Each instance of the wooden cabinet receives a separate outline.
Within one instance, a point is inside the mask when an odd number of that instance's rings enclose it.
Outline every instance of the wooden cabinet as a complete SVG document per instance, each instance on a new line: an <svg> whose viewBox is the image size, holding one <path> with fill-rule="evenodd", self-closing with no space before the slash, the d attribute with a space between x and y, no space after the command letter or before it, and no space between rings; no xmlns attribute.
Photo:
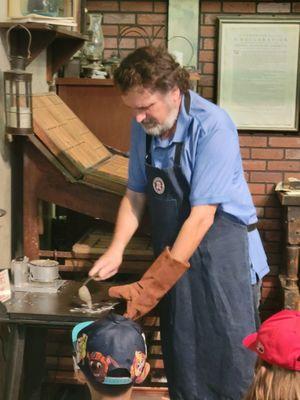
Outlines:
<svg viewBox="0 0 300 400"><path fill-rule="evenodd" d="M284 273L280 276L281 283L284 295L284 307L294 309L300 308L299 275L299 262L300 240L300 196L287 194L279 191L279 199L283 207L283 221L285 232L285 250L286 256L285 269Z"/></svg>
<svg viewBox="0 0 300 400"><path fill-rule="evenodd" d="M57 93L61 98L93 133L105 144L122 151L129 151L130 131L131 111L123 104L120 94L114 85L112 80L108 79L70 78L60 78L56 80L57 89Z"/></svg>

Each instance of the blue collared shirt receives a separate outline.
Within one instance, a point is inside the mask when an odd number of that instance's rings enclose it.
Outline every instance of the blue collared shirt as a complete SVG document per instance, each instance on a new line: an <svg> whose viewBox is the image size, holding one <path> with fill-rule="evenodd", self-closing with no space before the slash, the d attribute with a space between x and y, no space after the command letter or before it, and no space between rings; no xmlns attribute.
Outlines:
<svg viewBox="0 0 300 400"><path fill-rule="evenodd" d="M218 208L234 216L247 225L257 222L256 212L247 183L244 177L237 130L227 113L216 105L206 100L190 90L191 101L189 114L185 111L183 98L180 111L177 121L176 130L172 138L164 139L153 136L151 153L153 165L158 168L167 168L173 166L175 153L175 143L184 142L181 158L181 168L190 186L190 206L218 204ZM141 125L133 119L131 133L131 143L129 169L128 188L135 192L146 192L147 180L145 169L145 157L146 135ZM256 273L260 279L269 272L266 256L258 231L254 230L248 234L249 238L249 255L251 263L251 275L252 283L256 283Z"/></svg>

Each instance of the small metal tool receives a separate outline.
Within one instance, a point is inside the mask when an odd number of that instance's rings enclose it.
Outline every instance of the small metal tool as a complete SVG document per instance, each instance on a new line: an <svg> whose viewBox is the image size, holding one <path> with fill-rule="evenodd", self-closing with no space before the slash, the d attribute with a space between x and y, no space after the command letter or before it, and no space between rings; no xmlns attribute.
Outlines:
<svg viewBox="0 0 300 400"><path fill-rule="evenodd" d="M88 305L88 308L91 309L92 307L92 300L90 292L87 286L87 284L95 277L93 276L89 276L82 284L79 289L78 292L79 298Z"/></svg>

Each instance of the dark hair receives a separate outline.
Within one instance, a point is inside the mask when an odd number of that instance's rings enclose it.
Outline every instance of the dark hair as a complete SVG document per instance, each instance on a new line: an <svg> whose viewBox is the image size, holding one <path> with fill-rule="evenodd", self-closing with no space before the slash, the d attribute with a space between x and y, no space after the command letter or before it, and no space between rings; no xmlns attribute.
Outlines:
<svg viewBox="0 0 300 400"><path fill-rule="evenodd" d="M166 93L175 87L179 88L181 92L186 93L189 88L189 73L177 63L174 57L165 49L161 47L146 46L137 49L123 59L119 67L115 70L114 77L115 84L118 86L122 93L126 93L133 88L137 86L142 86L152 91L159 91L163 93Z"/></svg>

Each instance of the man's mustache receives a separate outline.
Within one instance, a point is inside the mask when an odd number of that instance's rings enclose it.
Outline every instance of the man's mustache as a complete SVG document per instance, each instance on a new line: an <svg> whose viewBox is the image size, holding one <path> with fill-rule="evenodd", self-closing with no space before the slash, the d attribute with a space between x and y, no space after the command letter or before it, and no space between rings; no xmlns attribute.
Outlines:
<svg viewBox="0 0 300 400"><path fill-rule="evenodd" d="M146 127L153 127L157 125L158 123L159 122L152 118L148 118L150 119L146 119L141 122L141 126L142 125Z"/></svg>

